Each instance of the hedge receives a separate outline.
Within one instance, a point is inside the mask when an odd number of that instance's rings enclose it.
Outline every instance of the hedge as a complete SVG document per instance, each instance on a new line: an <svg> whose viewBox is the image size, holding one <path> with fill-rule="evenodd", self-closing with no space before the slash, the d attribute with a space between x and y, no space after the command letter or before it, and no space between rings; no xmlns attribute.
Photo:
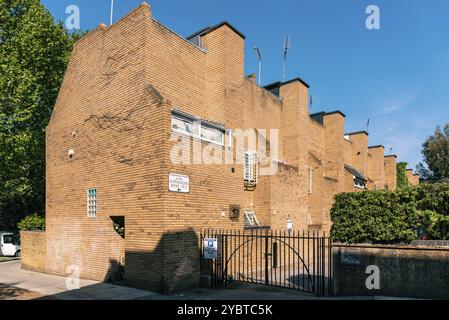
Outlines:
<svg viewBox="0 0 449 320"><path fill-rule="evenodd" d="M27 216L19 222L18 227L21 231L44 231L45 229L45 218L35 214Z"/></svg>
<svg viewBox="0 0 449 320"><path fill-rule="evenodd" d="M424 184L417 187L409 187L395 191L369 191L358 193L343 193L336 196L331 212L332 227L331 234L335 241L350 243L369 243L388 244L407 243L414 240L424 239L433 240L449 240L449 183L440 183L438 184Z"/></svg>

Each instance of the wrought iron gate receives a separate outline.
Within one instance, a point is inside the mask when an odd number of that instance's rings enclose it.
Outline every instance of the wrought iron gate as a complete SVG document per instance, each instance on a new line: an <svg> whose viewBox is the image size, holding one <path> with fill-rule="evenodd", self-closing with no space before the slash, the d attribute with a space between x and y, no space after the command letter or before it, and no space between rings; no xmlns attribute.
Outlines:
<svg viewBox="0 0 449 320"><path fill-rule="evenodd" d="M231 282L238 282L259 284L287 288L320 295L332 295L332 239L324 234L321 235L317 232L294 232L263 230L247 230L243 231L235 230L228 231L206 230L201 233L201 272L211 276L212 286L216 288L224 288ZM204 239L218 239L218 259L208 260L203 256Z"/></svg>

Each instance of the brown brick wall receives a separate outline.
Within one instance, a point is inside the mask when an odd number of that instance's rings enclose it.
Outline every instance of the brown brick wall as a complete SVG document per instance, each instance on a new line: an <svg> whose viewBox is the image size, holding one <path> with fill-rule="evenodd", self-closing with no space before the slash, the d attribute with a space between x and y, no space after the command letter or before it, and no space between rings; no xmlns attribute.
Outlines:
<svg viewBox="0 0 449 320"><path fill-rule="evenodd" d="M449 276L446 271L448 266L449 252L448 248L429 243L428 245L357 245L333 244L333 287L335 296L374 296L401 297L423 299L449 299L449 293L447 286ZM369 266L376 266L380 271L379 288L371 290L366 286L368 277L367 270Z"/></svg>
<svg viewBox="0 0 449 320"><path fill-rule="evenodd" d="M396 160L397 160L396 156L386 156L384 159L384 164L385 178L386 188L393 191L396 190L397 186L397 175Z"/></svg>
<svg viewBox="0 0 449 320"><path fill-rule="evenodd" d="M368 176L368 167L369 163L368 156L368 135L364 132L350 135L350 140L352 143L352 163L348 163L356 168L362 173L366 176Z"/></svg>
<svg viewBox="0 0 449 320"><path fill-rule="evenodd" d="M161 108L156 89L147 86L144 75L145 39L149 23L149 12L144 5L108 29L101 27L80 40L75 47L47 132L47 235L48 271L57 274L65 274L67 266L79 267L81 277L99 280L107 279L125 255L125 241L113 230L111 216L125 216L127 244L131 251L152 250L152 245L137 246L143 241L132 235L153 232L162 233L162 213L158 210L161 206L159 198L161 173L162 151L157 141L161 122L154 118ZM96 218L87 218L87 188L96 188L98 195L98 209ZM145 270L133 271L133 256L127 257L127 272L132 275L134 271L145 279L144 271L149 272L154 268L159 272L158 265L152 262ZM74 149L74 156L69 158L68 149Z"/></svg>
<svg viewBox="0 0 449 320"><path fill-rule="evenodd" d="M324 184L323 178L325 167L324 158L325 160L325 131L321 125L310 119L308 119L309 131L308 158L308 169L306 177L306 191L308 195L307 221L308 225L313 226L313 227L326 225L327 218L325 217L328 208L325 207L325 200L323 196ZM311 172L311 188L309 188L310 176Z"/></svg>
<svg viewBox="0 0 449 320"><path fill-rule="evenodd" d="M354 187L354 178L352 174L348 171L345 171L344 178L344 188L345 192L349 192L360 191L360 190Z"/></svg>
<svg viewBox="0 0 449 320"><path fill-rule="evenodd" d="M21 241L21 268L27 270L39 272L46 272L46 263L47 259L46 244L46 232L21 231L20 235Z"/></svg>
<svg viewBox="0 0 449 320"><path fill-rule="evenodd" d="M369 153L370 157L368 157L368 170L367 175L370 179L369 184L369 189L381 190L385 188L384 153L384 149L383 145L378 147L370 148Z"/></svg>
<svg viewBox="0 0 449 320"><path fill-rule="evenodd" d="M407 169L406 174L409 185L414 186L416 186L420 184L420 179L419 175L415 174L413 170L414 169Z"/></svg>
<svg viewBox="0 0 449 320"><path fill-rule="evenodd" d="M352 147L353 149L353 143L345 138L344 141L344 160L345 164L349 164L353 163L353 152Z"/></svg>
<svg viewBox="0 0 449 320"><path fill-rule="evenodd" d="M343 137L344 135L344 116L339 113L335 113L324 117L325 146L324 169L324 187L322 192L323 210L323 228L326 232L330 230L330 222L329 211L332 205L334 195L343 191L344 183L344 148L345 142Z"/></svg>

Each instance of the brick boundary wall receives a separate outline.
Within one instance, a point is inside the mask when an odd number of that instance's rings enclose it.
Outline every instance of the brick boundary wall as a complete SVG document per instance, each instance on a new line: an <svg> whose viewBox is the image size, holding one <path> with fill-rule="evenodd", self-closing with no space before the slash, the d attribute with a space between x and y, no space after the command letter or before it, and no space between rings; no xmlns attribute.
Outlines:
<svg viewBox="0 0 449 320"><path fill-rule="evenodd" d="M46 263L47 257L46 246L46 233L37 231L20 231L21 245L21 268L27 270L39 272L46 272Z"/></svg>
<svg viewBox="0 0 449 320"><path fill-rule="evenodd" d="M404 297L426 299L449 299L449 247L407 245L390 246L372 245L353 245L333 244L333 270L334 296L379 296ZM367 273L367 266L378 266L380 276L380 289L367 290L366 283L372 272Z"/></svg>

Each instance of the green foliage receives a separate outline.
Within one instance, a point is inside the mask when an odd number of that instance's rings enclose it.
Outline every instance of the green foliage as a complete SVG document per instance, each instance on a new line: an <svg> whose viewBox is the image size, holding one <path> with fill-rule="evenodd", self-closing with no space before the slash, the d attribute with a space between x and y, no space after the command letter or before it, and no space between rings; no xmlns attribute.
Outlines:
<svg viewBox="0 0 449 320"><path fill-rule="evenodd" d="M19 220L24 217L24 212L36 212L43 215L45 203L45 132L63 77L74 40L79 37L79 33L70 35L61 23L55 24L52 15L41 5L39 0L0 0L0 229L15 229Z"/></svg>
<svg viewBox="0 0 449 320"><path fill-rule="evenodd" d="M401 162L397 164L397 188L400 189L405 188L409 186L408 180L406 175L406 171L408 163L406 162Z"/></svg>
<svg viewBox="0 0 449 320"><path fill-rule="evenodd" d="M424 164L420 163L417 167L417 170L423 180L430 182L444 181L449 179L449 124L446 124L444 128L437 127L434 134L425 141L423 145L422 153L424 157Z"/></svg>
<svg viewBox="0 0 449 320"><path fill-rule="evenodd" d="M44 231L45 229L45 218L42 217L36 214L32 215L27 216L21 220L18 224L18 228L22 231Z"/></svg>
<svg viewBox="0 0 449 320"><path fill-rule="evenodd" d="M331 233L335 240L350 243L376 243L389 244L407 242L418 239L449 240L449 184L424 184L417 187L409 187L395 191L371 191L360 193L344 193L336 195L334 204L331 210L331 218L333 223Z"/></svg>
<svg viewBox="0 0 449 320"><path fill-rule="evenodd" d="M125 230L124 226L120 226L119 224L115 224L114 222L113 227L114 229L123 239L125 235Z"/></svg>

